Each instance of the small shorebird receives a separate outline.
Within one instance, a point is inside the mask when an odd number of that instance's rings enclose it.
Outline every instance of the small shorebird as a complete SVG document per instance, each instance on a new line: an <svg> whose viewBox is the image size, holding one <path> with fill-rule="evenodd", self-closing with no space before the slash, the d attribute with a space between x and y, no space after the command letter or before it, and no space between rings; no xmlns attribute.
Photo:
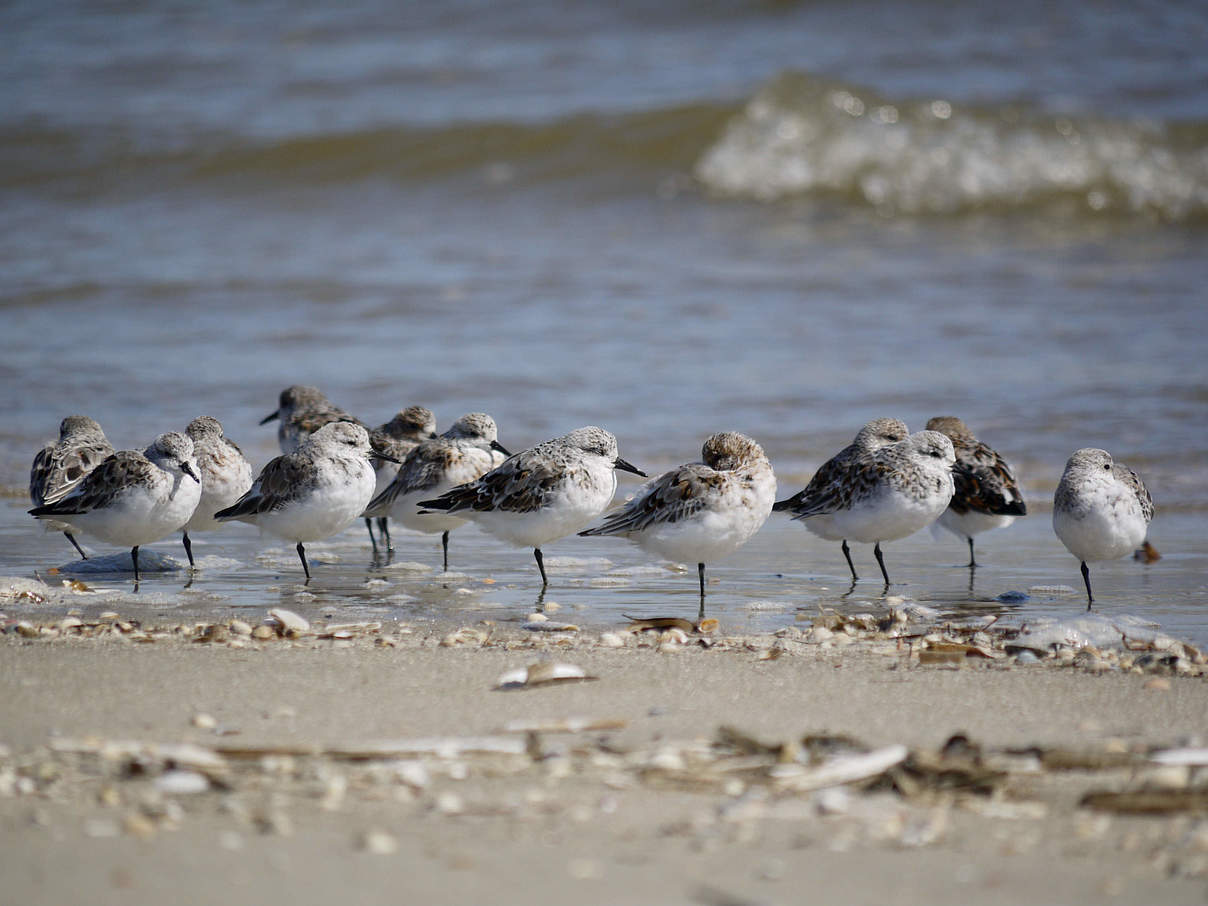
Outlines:
<svg viewBox="0 0 1208 906"><path fill-rule="evenodd" d="M37 508L55 502L73 491L94 468L115 451L97 422L87 416L73 415L61 420L58 443L49 444L35 455L30 474L29 491L32 505ZM70 524L46 519L44 524L47 530L61 531L84 560L89 558L75 538Z"/></svg>
<svg viewBox="0 0 1208 906"><path fill-rule="evenodd" d="M433 513L421 515L418 506L420 499L438 496L455 487L474 480L501 463L510 454L497 440L497 427L492 417L484 413L469 413L461 417L441 436L421 443L408 453L390 485L374 497L366 510L366 519L377 517L383 523L388 515L400 521L408 528L426 533L442 533L443 567L447 572L449 531L465 523L464 518Z"/></svg>
<svg viewBox="0 0 1208 906"><path fill-rule="evenodd" d="M816 514L803 519L803 524L812 533L828 541L839 540L854 582L858 579L851 556L846 536L836 527L833 512L830 507L842 497L848 480L848 474L854 463L869 456L877 449L904 440L908 435L908 428L902 421L892 418L878 418L867 423L857 434L851 443L821 466L804 489L791 497L775 503L773 507L774 511L809 512Z"/></svg>
<svg viewBox="0 0 1208 906"><path fill-rule="evenodd" d="M1093 601L1087 563L1119 558L1127 555L1146 542L1148 526L1155 512L1153 501L1139 475L1122 464L1114 463L1110 454L1101 449L1084 448L1075 452L1068 460L1054 497L1053 526L1058 537L1069 551L1080 560L1090 611Z"/></svg>
<svg viewBox="0 0 1208 906"><path fill-rule="evenodd" d="M676 561L697 562L700 593L700 614L704 614L706 563L730 554L747 542L770 516L777 486L771 465L761 447L752 439L734 431L711 435L702 446L702 462L682 465L649 482L639 494L605 518L601 525L579 532L580 536L621 535L648 551Z"/></svg>
<svg viewBox="0 0 1208 906"><path fill-rule="evenodd" d="M189 423L185 431L192 441L201 482L201 496L192 516L183 528L183 543L191 567L195 566L189 532L217 530L221 525L214 517L219 510L231 505L249 489L252 483L252 467L236 444L224 435L221 423L214 417L200 416Z"/></svg>
<svg viewBox="0 0 1208 906"><path fill-rule="evenodd" d="M303 543L324 539L344 530L361 515L372 496L376 480L370 458L382 456L370 447L368 432L360 425L338 421L323 426L302 443L296 451L276 457L264 467L248 492L233 505L216 513L215 518L221 522L236 519L256 525L265 532L295 543L308 582L310 574Z"/></svg>
<svg viewBox="0 0 1208 906"><path fill-rule="evenodd" d="M382 493L392 482L401 467L393 461L402 462L408 454L420 444L435 437L436 420L431 410L418 405L410 406L396 414L390 421L370 430L370 442L374 450L392 459L375 459L374 464L376 478L375 497ZM387 517L382 514L378 519L378 528L388 554L392 549ZM378 545L375 537L371 518L367 514L365 520L375 559L378 555Z"/></svg>
<svg viewBox="0 0 1208 906"><path fill-rule="evenodd" d="M261 426L278 419L278 441L283 454L293 452L308 437L328 423L340 421L364 426L360 420L332 404L318 388L305 385L293 385L280 392L278 408L260 421Z"/></svg>
<svg viewBox="0 0 1208 906"><path fill-rule="evenodd" d="M939 432L924 430L876 450L866 457L856 458L837 482L834 492L822 500L791 507L793 518L804 521L822 515L831 515L833 532L841 538L874 545L874 553L887 587L890 583L880 547L881 543L905 537L933 522L947 507L954 492L952 471L955 455L951 441Z"/></svg>
<svg viewBox="0 0 1208 906"><path fill-rule="evenodd" d="M173 432L160 435L146 451L118 451L104 460L69 494L51 503L33 508L28 512L40 518L67 519L71 525L108 543L130 547L136 586L139 582L138 547L156 541L182 528L190 518L201 497L201 485L192 442L187 435Z"/></svg>
<svg viewBox="0 0 1208 906"><path fill-rule="evenodd" d="M618 456L617 438L602 428L588 425L514 455L474 481L455 487L437 498L419 501L428 510L462 514L487 532L514 545L533 548L544 588L548 585L541 545L581 530L602 513L611 501L617 485L615 468L645 477L645 473Z"/></svg>
<svg viewBox="0 0 1208 906"><path fill-rule="evenodd" d="M953 471L955 492L949 505L935 524L968 541L970 555L969 568L976 568L973 536L984 531L1010 525L1016 517L1026 515L1026 505L1010 467L996 451L976 438L963 421L955 417L946 416L929 419L925 428L945 434L952 441L956 455L956 462Z"/></svg>

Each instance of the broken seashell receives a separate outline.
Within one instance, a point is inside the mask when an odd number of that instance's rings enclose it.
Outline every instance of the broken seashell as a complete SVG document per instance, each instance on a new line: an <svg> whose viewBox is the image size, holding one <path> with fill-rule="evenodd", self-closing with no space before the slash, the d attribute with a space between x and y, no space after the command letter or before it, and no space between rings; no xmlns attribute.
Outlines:
<svg viewBox="0 0 1208 906"><path fill-rule="evenodd" d="M310 628L309 622L298 614L284 608L274 608L269 610L269 616L280 628L281 635L297 635L308 632Z"/></svg>
<svg viewBox="0 0 1208 906"><path fill-rule="evenodd" d="M518 668L507 672L500 677L494 688L500 690L527 688L543 685L590 681L599 678L587 674L581 667L568 663L546 661L535 663L523 668Z"/></svg>

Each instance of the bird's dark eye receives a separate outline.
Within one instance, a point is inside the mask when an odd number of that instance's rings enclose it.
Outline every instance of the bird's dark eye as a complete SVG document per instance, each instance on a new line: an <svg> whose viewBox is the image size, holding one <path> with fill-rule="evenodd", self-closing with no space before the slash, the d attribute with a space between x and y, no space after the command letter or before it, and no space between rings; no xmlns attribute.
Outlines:
<svg viewBox="0 0 1208 906"><path fill-rule="evenodd" d="M1111 465L1107 463L1105 463L1103 467L1106 471L1111 469Z"/></svg>

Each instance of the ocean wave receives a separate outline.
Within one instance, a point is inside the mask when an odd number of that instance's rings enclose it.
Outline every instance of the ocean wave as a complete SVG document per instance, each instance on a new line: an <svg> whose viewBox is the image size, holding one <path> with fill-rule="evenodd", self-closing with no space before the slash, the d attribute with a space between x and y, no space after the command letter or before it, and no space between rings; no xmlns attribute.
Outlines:
<svg viewBox="0 0 1208 906"><path fill-rule="evenodd" d="M331 133L293 135L266 141L235 135L153 136L124 134L120 129L82 133L30 124L0 129L0 188L57 187L80 193L137 192L152 184L155 188L224 185L335 184L380 178L398 182L426 182L478 172L494 183L591 179L598 175L630 171L689 170L701 148L708 146L737 108L732 104L703 103L617 114L581 114L546 122L472 122L433 127L395 126Z"/></svg>
<svg viewBox="0 0 1208 906"><path fill-rule="evenodd" d="M784 73L758 91L696 162L695 175L712 192L764 202L798 196L824 197L869 206L885 214L932 215L1009 212L1056 206L1078 215L1146 216L1169 222L1208 221L1208 123L1151 123L1049 114L1017 106L969 106L938 99L891 101L864 90L799 73Z"/></svg>

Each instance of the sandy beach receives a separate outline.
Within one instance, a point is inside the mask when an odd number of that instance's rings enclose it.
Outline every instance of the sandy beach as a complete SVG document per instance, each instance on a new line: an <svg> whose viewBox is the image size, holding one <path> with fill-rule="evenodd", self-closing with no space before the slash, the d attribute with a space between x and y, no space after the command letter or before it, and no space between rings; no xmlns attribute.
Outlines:
<svg viewBox="0 0 1208 906"><path fill-rule="evenodd" d="M11 622L0 644L0 828L7 901L24 903L327 902L344 896L363 902L787 903L824 898L840 902L1203 902L1208 889L1208 803L1202 776L1208 695L1203 655L1189 647L1029 655L1006 637L960 629L832 619L766 636L732 636L711 626L592 633L483 623L434 632L402 623L140 625L111 615ZM499 689L501 677L536 663L572 664L592 679Z"/></svg>

